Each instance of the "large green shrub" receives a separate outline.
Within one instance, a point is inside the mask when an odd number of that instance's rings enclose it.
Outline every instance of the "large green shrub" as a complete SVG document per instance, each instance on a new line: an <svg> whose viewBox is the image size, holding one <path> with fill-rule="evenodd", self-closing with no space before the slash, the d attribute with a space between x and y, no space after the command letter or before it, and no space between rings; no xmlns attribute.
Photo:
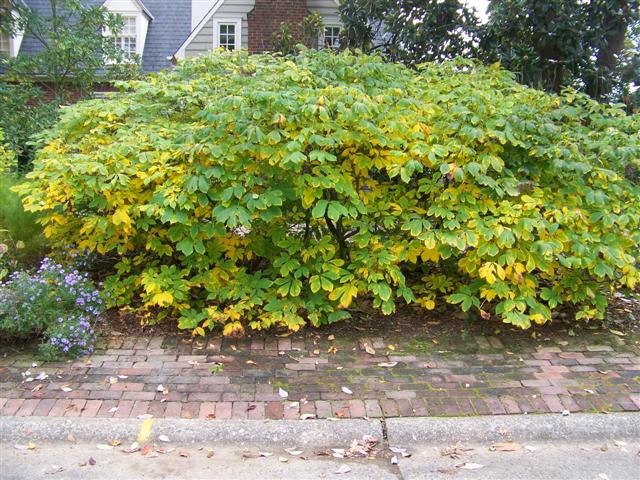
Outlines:
<svg viewBox="0 0 640 480"><path fill-rule="evenodd" d="M428 309L444 301L523 327L551 320L551 311L563 303L577 306L576 318L601 318L611 290L636 285L640 214L639 188L625 177L625 169L638 165L640 119L571 93L558 97L518 85L509 73L460 61L426 66L418 72L368 56L309 51L288 59L222 52L187 61L170 73L128 84L130 90L107 101L88 101L68 109L38 155L30 181L20 188L29 210L43 212L47 233L60 247L74 241L79 248L120 256L106 285L120 304L134 303L142 311L179 312L181 327L203 334L205 328L223 324L226 334L278 324L297 329L307 321L315 325L346 318L353 299L369 298L385 315L394 312L396 301L418 302Z"/></svg>

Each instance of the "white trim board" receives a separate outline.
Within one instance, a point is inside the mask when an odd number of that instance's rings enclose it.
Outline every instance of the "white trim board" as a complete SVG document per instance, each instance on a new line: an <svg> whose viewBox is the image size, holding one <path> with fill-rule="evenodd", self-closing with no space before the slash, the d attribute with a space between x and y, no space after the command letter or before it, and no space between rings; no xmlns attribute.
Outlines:
<svg viewBox="0 0 640 480"><path fill-rule="evenodd" d="M222 5L224 2L224 0L218 0L205 15L196 27L192 31L185 41L181 45L178 49L173 56L174 59L181 59L185 58L186 49L192 41L200 32L212 17Z"/></svg>

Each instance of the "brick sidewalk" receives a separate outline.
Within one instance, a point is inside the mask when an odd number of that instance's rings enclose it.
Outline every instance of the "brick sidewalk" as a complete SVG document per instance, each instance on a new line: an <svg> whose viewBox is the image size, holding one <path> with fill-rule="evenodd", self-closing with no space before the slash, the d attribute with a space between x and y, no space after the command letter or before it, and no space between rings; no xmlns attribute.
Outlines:
<svg viewBox="0 0 640 480"><path fill-rule="evenodd" d="M285 337L270 336L241 339L166 337L140 338L116 337L103 339L92 357L69 363L50 363L32 367L33 357L25 354L0 357L0 414L4 416L131 417L150 414L156 417L219 419L282 419L349 417L441 416L564 412L640 411L640 351L638 341L601 333L544 342L528 339L503 345L498 337L473 336L439 341L432 338L365 338L376 353L366 353L362 338L340 338L309 332ZM44 371L49 376L44 380L35 378ZM24 381L24 372L29 371L32 381Z"/></svg>

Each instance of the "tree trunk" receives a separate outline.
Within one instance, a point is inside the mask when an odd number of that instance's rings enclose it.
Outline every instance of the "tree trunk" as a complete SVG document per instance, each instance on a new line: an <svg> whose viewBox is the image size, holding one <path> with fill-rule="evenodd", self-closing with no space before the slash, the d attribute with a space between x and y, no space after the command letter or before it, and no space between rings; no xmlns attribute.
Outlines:
<svg viewBox="0 0 640 480"><path fill-rule="evenodd" d="M622 51L628 26L629 6L626 0L622 0L619 7L608 11L605 15L602 27L603 34L603 41L596 55L595 71L587 83L587 94L596 100L600 100L611 92L611 83L607 80L617 65L617 55Z"/></svg>

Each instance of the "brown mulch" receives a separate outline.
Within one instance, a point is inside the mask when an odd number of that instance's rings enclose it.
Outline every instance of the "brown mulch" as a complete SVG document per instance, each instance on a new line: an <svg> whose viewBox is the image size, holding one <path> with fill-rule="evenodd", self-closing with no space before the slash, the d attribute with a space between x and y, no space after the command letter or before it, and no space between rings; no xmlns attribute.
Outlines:
<svg viewBox="0 0 640 480"><path fill-rule="evenodd" d="M379 335L395 331L399 334L412 334L436 338L460 334L461 330L471 335L497 335L513 339L522 338L553 337L559 335L577 336L582 330L613 330L634 336L640 334L640 300L617 297L613 297L610 302L606 321L578 322L571 320L572 312L568 311L560 312L553 322L543 325L534 325L527 331L501 322L495 318L485 320L474 314L465 314L455 307L448 305L433 311L427 311L417 306L401 306L393 315L383 316L369 305L363 304L352 311L353 319L322 326L318 328L306 327L308 334L337 335ZM179 335L190 336L192 332L179 330L177 326L177 319L169 317L153 324L142 321L134 314L113 309L108 311L103 322L98 325L98 333L107 336L119 335L128 336L148 336ZM280 328L273 330L275 334L285 334L288 330ZM249 331L245 334L250 338L253 332Z"/></svg>

